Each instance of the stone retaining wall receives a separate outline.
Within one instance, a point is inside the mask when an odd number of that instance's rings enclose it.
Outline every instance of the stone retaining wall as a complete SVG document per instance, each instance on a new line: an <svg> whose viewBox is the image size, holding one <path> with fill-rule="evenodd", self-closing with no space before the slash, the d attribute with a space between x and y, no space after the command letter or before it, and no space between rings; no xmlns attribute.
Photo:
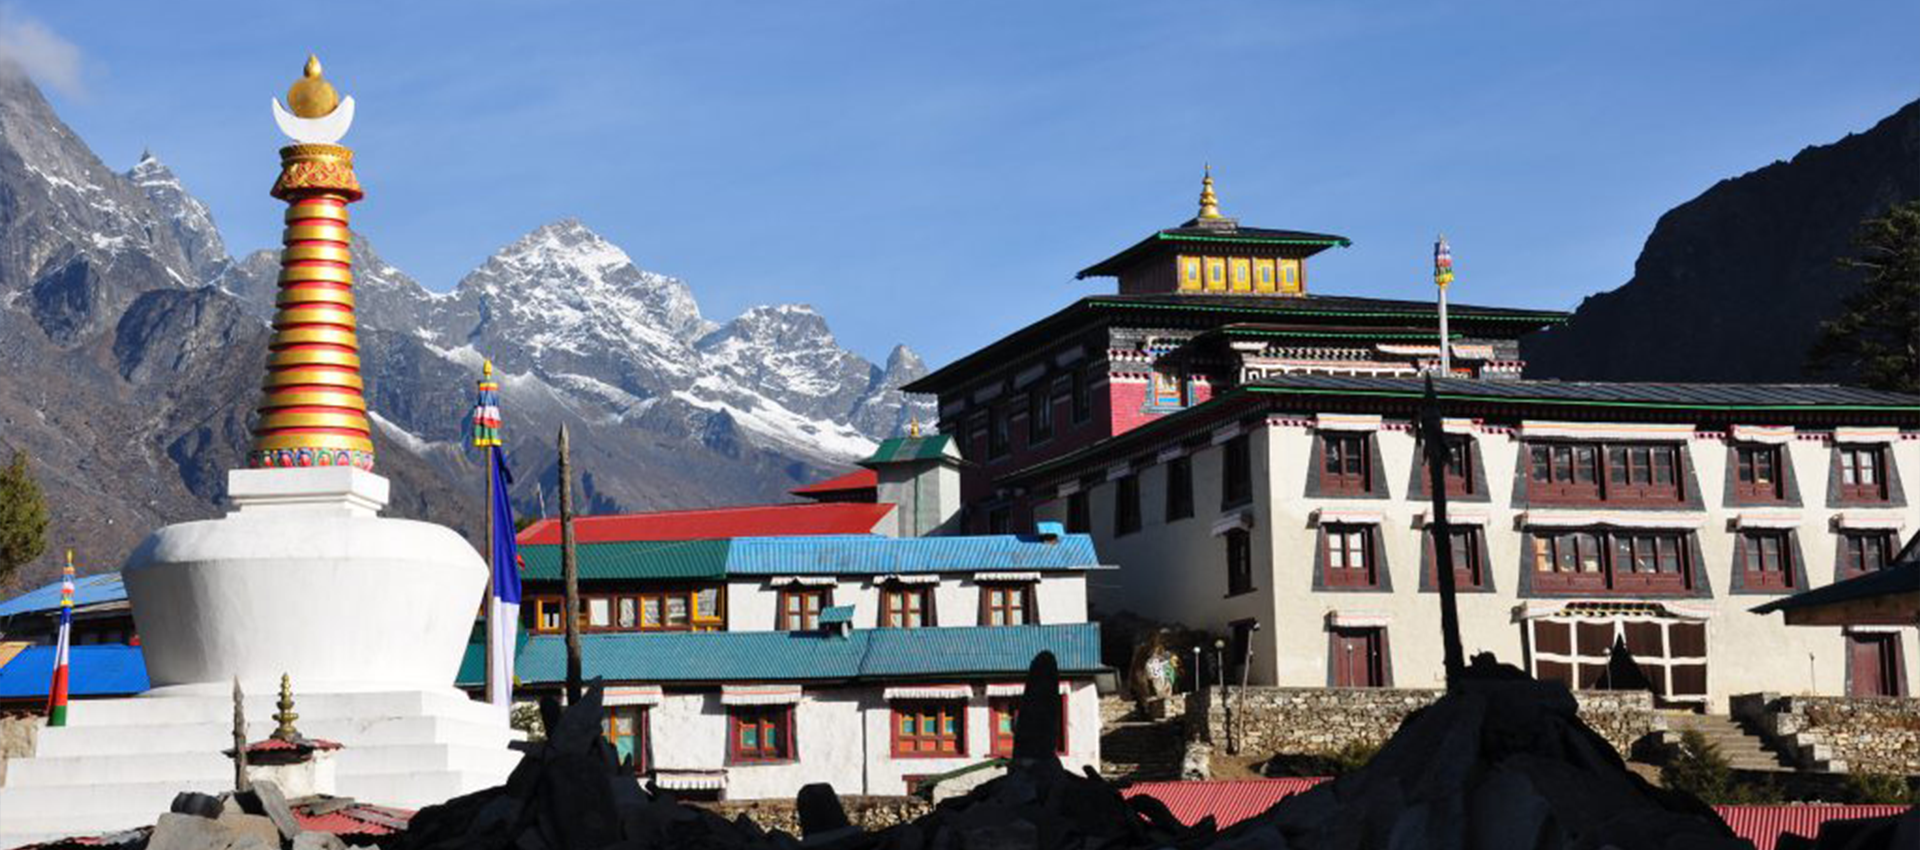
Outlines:
<svg viewBox="0 0 1920 850"><path fill-rule="evenodd" d="M1228 737L1229 712L1219 704L1217 688L1189 695L1189 736L1224 748L1231 739L1241 754L1322 754L1336 752L1351 744L1378 745L1391 736L1408 714L1437 700L1444 692L1431 689L1234 687L1229 698L1235 735ZM1664 719L1653 707L1651 695L1645 692L1582 692L1575 692L1582 719L1626 757L1635 741L1666 726ZM1204 729L1199 726L1200 717L1206 718Z"/></svg>
<svg viewBox="0 0 1920 850"><path fill-rule="evenodd" d="M1920 775L1920 698L1876 697L1784 696L1772 693L1738 695L1732 698L1732 711L1796 759L1805 768L1842 772Z"/></svg>
<svg viewBox="0 0 1920 850"><path fill-rule="evenodd" d="M869 831L877 831L897 824L909 822L930 812L933 808L929 802L910 796L872 796L850 795L839 798L851 822ZM783 830L796 837L801 833L794 799L769 799L761 800L692 803L711 810L730 821L743 813L764 830Z"/></svg>

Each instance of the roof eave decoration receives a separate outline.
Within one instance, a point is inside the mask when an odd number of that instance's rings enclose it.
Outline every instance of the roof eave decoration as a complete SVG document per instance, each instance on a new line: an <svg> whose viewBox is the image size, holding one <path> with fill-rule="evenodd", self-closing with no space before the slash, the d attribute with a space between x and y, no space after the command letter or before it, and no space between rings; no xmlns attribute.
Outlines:
<svg viewBox="0 0 1920 850"><path fill-rule="evenodd" d="M1193 234L1176 232L1173 228L1155 232L1129 248L1076 273L1075 280L1082 280L1093 277L1116 277L1126 269L1140 261L1140 257L1169 242L1187 242L1207 244L1290 245L1314 248L1309 254L1333 247L1351 247L1351 240L1345 237L1331 234L1302 234L1286 237L1261 235L1239 231L1221 231L1217 234Z"/></svg>

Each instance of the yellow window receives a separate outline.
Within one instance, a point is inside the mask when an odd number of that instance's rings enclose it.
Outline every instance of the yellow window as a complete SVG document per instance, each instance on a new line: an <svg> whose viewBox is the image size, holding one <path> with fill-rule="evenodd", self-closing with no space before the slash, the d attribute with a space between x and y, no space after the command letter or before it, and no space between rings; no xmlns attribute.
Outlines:
<svg viewBox="0 0 1920 850"><path fill-rule="evenodd" d="M1275 291L1275 267L1273 259L1253 259L1254 292L1271 293Z"/></svg>
<svg viewBox="0 0 1920 850"><path fill-rule="evenodd" d="M1303 290L1300 274L1300 261L1296 259L1283 259L1278 261L1278 271L1280 278L1280 293L1297 294Z"/></svg>
<svg viewBox="0 0 1920 850"><path fill-rule="evenodd" d="M1252 290L1251 280L1250 263L1249 258L1231 258L1229 262L1231 283L1231 290L1237 292L1247 292Z"/></svg>
<svg viewBox="0 0 1920 850"><path fill-rule="evenodd" d="M1225 291L1227 287L1226 280L1225 259L1216 257L1205 258L1207 282L1206 289L1210 291Z"/></svg>
<svg viewBox="0 0 1920 850"><path fill-rule="evenodd" d="M1179 272L1179 289L1183 291L1198 291L1202 289L1201 266L1201 258L1182 256L1178 258Z"/></svg>

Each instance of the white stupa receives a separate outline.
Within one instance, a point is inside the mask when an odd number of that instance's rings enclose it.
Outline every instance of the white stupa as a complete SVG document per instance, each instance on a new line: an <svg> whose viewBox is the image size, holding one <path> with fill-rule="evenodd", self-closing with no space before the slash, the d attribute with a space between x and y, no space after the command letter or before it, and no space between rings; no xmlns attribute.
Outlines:
<svg viewBox="0 0 1920 850"><path fill-rule="evenodd" d="M344 744L337 757L337 793L375 804L417 808L502 782L518 760L504 715L452 687L486 583L487 565L461 536L439 525L377 516L388 500L388 481L376 474L357 355L347 205L361 198L350 150L336 144L351 124L353 100L339 101L312 58L287 97L291 112L274 102L275 120L296 143L285 148L273 195L288 202L274 335L249 465L228 475L231 510L224 518L162 527L137 549L122 570L153 689L135 698L75 703L65 727L41 728L34 756L9 760L0 794L0 848L61 836L90 834L154 823L179 791L229 791L234 769L221 751L232 744L232 687L237 677L247 694L248 740L260 740L274 727L273 704L281 675L289 675L299 699L302 733Z"/></svg>

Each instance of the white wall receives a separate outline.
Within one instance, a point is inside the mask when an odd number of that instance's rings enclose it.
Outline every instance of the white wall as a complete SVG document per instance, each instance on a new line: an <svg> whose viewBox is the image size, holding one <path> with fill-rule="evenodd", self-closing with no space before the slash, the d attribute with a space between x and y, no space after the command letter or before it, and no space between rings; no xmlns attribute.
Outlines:
<svg viewBox="0 0 1920 850"><path fill-rule="evenodd" d="M1255 473L1255 593L1225 598L1225 545L1210 533L1219 511L1221 448L1213 444L1197 450L1193 463L1195 518L1168 523L1164 519L1164 462L1142 470L1142 530L1115 538L1112 525L1115 484L1103 477L1090 494L1092 532L1102 559L1120 568L1090 577L1091 604L1108 613L1125 610L1223 633L1234 620L1257 615L1262 626L1254 641L1253 683L1324 687L1328 682L1328 612L1386 617L1393 685L1403 687L1437 686L1442 679L1437 594L1419 592L1423 529L1414 521L1430 507L1425 499L1408 500L1416 440L1405 427L1375 431L1383 467L1379 479L1390 498L1310 498L1305 495L1315 430L1299 421L1276 421L1251 433ZM1908 507L1828 509L1827 488L1832 445L1817 439L1795 439L1785 445L1802 507L1769 509L1729 507L1725 505L1727 443L1718 436L1696 436L1685 443L1703 508L1696 532L1712 598L1675 600L1712 609L1707 623L1709 706L1724 712L1728 695L1765 690L1796 693L1844 694L1846 643L1838 628L1786 627L1779 616L1749 612L1778 595L1731 594L1737 516L1759 512L1794 515L1808 586L1818 587L1835 580L1836 514L1862 511L1901 518L1900 540L1920 529L1920 442L1899 439L1889 445ZM1468 653L1488 649L1510 664L1525 665L1521 625L1515 620L1524 536L1512 498L1521 442L1512 429L1476 427L1473 434L1491 501L1480 503L1453 502L1456 514L1482 513L1494 592L1459 594L1463 642ZM1366 592L1314 590L1317 537L1315 510L1377 511L1392 591ZM1910 689L1920 689L1920 635L1904 628L1902 653ZM1039 519L1064 520L1065 497L1038 506ZM1621 513L1672 517L1673 511L1627 511Z"/></svg>
<svg viewBox="0 0 1920 850"><path fill-rule="evenodd" d="M839 794L905 794L905 777L941 773L991 758L991 714L984 686L975 685L968 703L966 737L968 755L957 758L896 758L891 754L892 713L881 686L808 689L795 707L797 759L788 763L727 765L728 726L726 709L717 692L667 693L649 714L652 763L657 770L726 770L725 799L790 798L806 783L830 782ZM1068 753L1061 760L1068 770L1078 772L1088 765L1098 766L1100 721L1097 694L1091 681L1069 682L1067 701Z"/></svg>

